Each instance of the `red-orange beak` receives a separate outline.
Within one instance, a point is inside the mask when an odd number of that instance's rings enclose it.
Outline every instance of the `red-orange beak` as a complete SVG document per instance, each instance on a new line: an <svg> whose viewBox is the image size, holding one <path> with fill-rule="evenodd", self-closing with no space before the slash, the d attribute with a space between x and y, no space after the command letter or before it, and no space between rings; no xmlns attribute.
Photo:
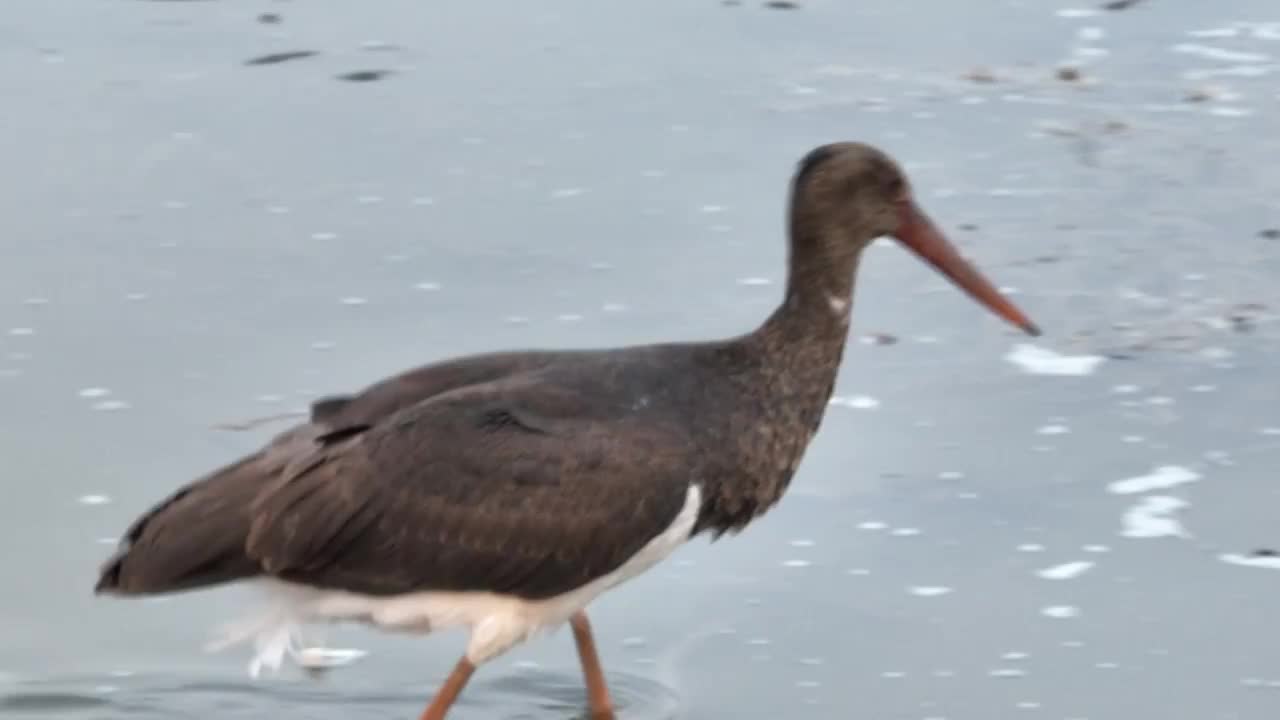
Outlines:
<svg viewBox="0 0 1280 720"><path fill-rule="evenodd" d="M994 313L1033 336L1040 336L1040 330L1020 310L1001 294L975 267L965 260L928 217L911 199L905 199L900 202L900 225L895 238L950 279L955 284Z"/></svg>

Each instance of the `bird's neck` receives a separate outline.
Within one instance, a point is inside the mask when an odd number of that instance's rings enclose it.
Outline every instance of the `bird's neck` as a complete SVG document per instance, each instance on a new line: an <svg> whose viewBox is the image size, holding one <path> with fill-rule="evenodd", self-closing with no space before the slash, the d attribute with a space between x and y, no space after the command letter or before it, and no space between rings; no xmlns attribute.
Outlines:
<svg viewBox="0 0 1280 720"><path fill-rule="evenodd" d="M736 380L746 401L733 415L736 419L727 430L738 450L724 475L715 478L708 488L698 529L721 533L739 530L778 502L787 489L813 436L818 430L835 383L849 331L857 253L821 253L816 250L835 245L793 242L786 296L775 312L755 331L731 344L730 351L736 356L748 358Z"/></svg>
<svg viewBox="0 0 1280 720"><path fill-rule="evenodd" d="M805 229L805 225L793 223L786 291L781 304L754 334L770 367L787 374L803 385L830 385L840 364L850 328L856 271L859 263L861 246Z"/></svg>

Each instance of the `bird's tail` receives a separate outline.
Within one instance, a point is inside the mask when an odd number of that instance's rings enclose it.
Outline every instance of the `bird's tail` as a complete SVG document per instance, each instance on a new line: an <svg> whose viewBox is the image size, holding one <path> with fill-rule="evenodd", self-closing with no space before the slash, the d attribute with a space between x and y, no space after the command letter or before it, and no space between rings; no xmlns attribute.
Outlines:
<svg viewBox="0 0 1280 720"><path fill-rule="evenodd" d="M282 434L265 448L186 485L136 519L124 535L115 554L102 565L94 594L145 595L180 592L224 583L259 575L261 566L245 552L253 502L260 492L283 472L289 461L309 447L316 427L306 423Z"/></svg>

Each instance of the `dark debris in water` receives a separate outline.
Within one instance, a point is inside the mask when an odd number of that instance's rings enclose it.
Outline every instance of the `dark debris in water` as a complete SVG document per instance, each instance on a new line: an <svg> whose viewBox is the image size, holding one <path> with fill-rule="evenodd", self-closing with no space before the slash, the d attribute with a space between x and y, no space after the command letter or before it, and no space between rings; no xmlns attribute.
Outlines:
<svg viewBox="0 0 1280 720"><path fill-rule="evenodd" d="M795 10L800 8L800 3L789 0L770 0L764 3L764 7L777 10Z"/></svg>
<svg viewBox="0 0 1280 720"><path fill-rule="evenodd" d="M95 696L65 692L31 692L6 695L0 695L0 711L14 711L26 713L58 713L97 708L110 704L106 699Z"/></svg>
<svg viewBox="0 0 1280 720"><path fill-rule="evenodd" d="M975 68L964 74L964 79L980 84L991 84L997 82L997 78L993 72L988 68Z"/></svg>
<svg viewBox="0 0 1280 720"><path fill-rule="evenodd" d="M255 66L276 64L296 60L308 58L318 55L318 51L302 50L268 54L256 57L245 61L245 65Z"/></svg>
<svg viewBox="0 0 1280 720"><path fill-rule="evenodd" d="M1252 557L1275 557L1280 556L1280 551L1269 548L1258 548L1251 552Z"/></svg>
<svg viewBox="0 0 1280 720"><path fill-rule="evenodd" d="M868 342L873 345L880 346L887 346L897 344L899 340L898 336L883 332L874 332L866 335Z"/></svg>
<svg viewBox="0 0 1280 720"><path fill-rule="evenodd" d="M1280 228L1266 228L1258 232L1260 238L1271 240L1280 240Z"/></svg>
<svg viewBox="0 0 1280 720"><path fill-rule="evenodd" d="M1130 9L1142 3L1145 0L1112 0L1102 4L1100 8L1110 11L1121 11Z"/></svg>
<svg viewBox="0 0 1280 720"><path fill-rule="evenodd" d="M1064 82L1079 82L1082 78L1082 73L1077 67L1065 66L1059 68L1056 72L1057 79Z"/></svg>
<svg viewBox="0 0 1280 720"><path fill-rule="evenodd" d="M359 70L340 74L335 77L339 80L350 82L371 82L379 80L391 74L391 70Z"/></svg>
<svg viewBox="0 0 1280 720"><path fill-rule="evenodd" d="M258 15L257 20L259 23L266 24L277 24L281 23L283 19L280 14L272 12L265 12Z"/></svg>

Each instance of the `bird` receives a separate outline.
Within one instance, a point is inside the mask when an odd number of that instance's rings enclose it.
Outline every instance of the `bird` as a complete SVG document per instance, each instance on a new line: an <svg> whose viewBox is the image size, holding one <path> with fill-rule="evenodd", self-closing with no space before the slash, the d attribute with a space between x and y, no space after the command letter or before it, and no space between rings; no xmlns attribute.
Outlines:
<svg viewBox="0 0 1280 720"><path fill-rule="evenodd" d="M234 583L257 584L278 602L269 622L253 630L261 643L309 624L360 623L387 631L423 634L456 626L469 631L464 652L422 712L420 720L443 720L478 668L536 636L569 625L577 648L591 718L613 720L616 715L586 609L596 598L655 566L693 538L734 536L777 504L788 488L829 404L848 339L856 273L867 245L884 236L895 239L1000 318L1033 337L1041 331L954 247L921 207L901 165L885 151L864 142L831 142L804 153L791 174L786 225L789 244L785 293L776 308L751 330L715 339L594 348L495 351L444 359L380 380L355 393L324 396L311 405L308 418L274 436L259 449L182 486L136 518L100 570L94 594L129 597L178 593Z"/></svg>

